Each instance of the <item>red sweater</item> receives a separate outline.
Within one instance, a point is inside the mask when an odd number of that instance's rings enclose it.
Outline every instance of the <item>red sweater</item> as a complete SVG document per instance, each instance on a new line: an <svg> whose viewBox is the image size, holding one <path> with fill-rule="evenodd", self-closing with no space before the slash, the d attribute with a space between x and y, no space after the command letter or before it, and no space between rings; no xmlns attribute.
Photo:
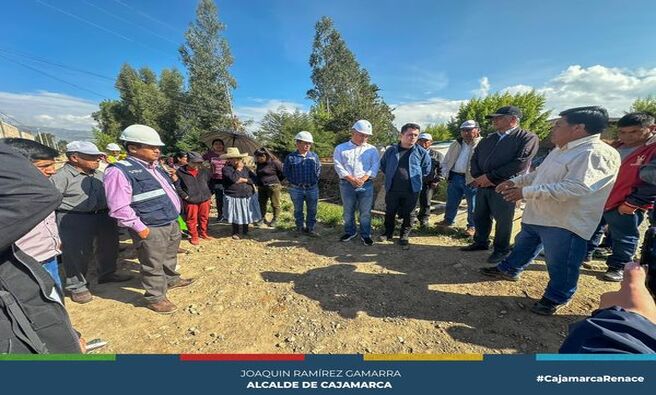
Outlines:
<svg viewBox="0 0 656 395"><path fill-rule="evenodd" d="M645 145L638 148L626 157L621 164L616 181L604 208L604 212L615 209L625 202L630 206L647 210L653 207L653 192L654 186L647 184L639 178L640 170L644 165L656 160L656 144L652 137ZM644 186L648 188L641 188Z"/></svg>

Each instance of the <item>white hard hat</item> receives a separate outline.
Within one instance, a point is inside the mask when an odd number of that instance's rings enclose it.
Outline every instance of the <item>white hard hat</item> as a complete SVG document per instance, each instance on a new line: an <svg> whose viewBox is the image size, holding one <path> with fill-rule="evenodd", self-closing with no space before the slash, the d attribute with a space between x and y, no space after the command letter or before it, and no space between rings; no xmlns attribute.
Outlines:
<svg viewBox="0 0 656 395"><path fill-rule="evenodd" d="M111 151L120 151L121 149L119 145L115 143L110 143L106 145L106 150Z"/></svg>
<svg viewBox="0 0 656 395"><path fill-rule="evenodd" d="M300 131L302 132L297 133L295 137L295 140L300 140L305 142L314 143L312 134L310 132L304 131Z"/></svg>
<svg viewBox="0 0 656 395"><path fill-rule="evenodd" d="M119 139L126 142L131 142L144 144L154 146L163 146L165 145L161 140L159 135L156 130L148 126L144 125L137 124L133 124L124 129Z"/></svg>
<svg viewBox="0 0 656 395"><path fill-rule="evenodd" d="M367 135L372 135L372 126L370 122L366 120L358 120L352 127L353 130L362 134Z"/></svg>
<svg viewBox="0 0 656 395"><path fill-rule="evenodd" d="M99 151L96 145L90 142L84 141L74 141L66 144L66 153L73 153L75 152L90 155L103 155L103 153Z"/></svg>

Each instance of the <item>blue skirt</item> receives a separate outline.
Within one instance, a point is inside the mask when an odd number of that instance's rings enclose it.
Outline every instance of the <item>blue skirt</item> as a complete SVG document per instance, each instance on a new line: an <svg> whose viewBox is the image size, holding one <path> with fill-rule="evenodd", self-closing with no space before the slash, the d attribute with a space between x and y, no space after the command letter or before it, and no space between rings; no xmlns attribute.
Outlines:
<svg viewBox="0 0 656 395"><path fill-rule="evenodd" d="M223 216L227 221L228 223L239 224L251 224L259 221L263 218L259 207L258 196L256 193L250 197L244 198L231 197L224 194L223 201Z"/></svg>

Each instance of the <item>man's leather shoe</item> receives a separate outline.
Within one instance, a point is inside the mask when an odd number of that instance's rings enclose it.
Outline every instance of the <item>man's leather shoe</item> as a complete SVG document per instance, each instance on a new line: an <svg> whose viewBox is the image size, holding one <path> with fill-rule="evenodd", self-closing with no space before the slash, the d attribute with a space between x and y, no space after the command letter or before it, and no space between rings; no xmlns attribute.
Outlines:
<svg viewBox="0 0 656 395"><path fill-rule="evenodd" d="M90 302L93 298L92 294L88 291L84 291L82 292L72 293L71 296L71 300L76 303L83 304Z"/></svg>
<svg viewBox="0 0 656 395"><path fill-rule="evenodd" d="M177 311L177 306L171 302L166 298L164 298L158 302L149 304L145 307L157 313L162 314L171 314Z"/></svg>
<svg viewBox="0 0 656 395"><path fill-rule="evenodd" d="M493 264L494 264L502 262L510 253L511 252L503 252L495 251L488 257L487 262Z"/></svg>
<svg viewBox="0 0 656 395"><path fill-rule="evenodd" d="M171 289L185 287L190 285L196 280L192 278L190 279L184 279L180 278L177 282L167 285L169 290Z"/></svg>
<svg viewBox="0 0 656 395"><path fill-rule="evenodd" d="M99 278L98 280L98 284L101 284L113 282L125 282L130 280L134 277L132 275L126 274L110 273Z"/></svg>

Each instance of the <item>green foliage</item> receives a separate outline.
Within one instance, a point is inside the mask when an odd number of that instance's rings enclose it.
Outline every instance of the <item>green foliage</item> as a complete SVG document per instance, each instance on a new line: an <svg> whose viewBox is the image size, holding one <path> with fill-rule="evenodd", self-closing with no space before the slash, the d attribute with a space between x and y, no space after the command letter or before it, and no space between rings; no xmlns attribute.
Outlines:
<svg viewBox="0 0 656 395"><path fill-rule="evenodd" d="M431 134L433 141L446 141L455 139L457 136L457 129L455 130L450 129L448 124L442 124L432 124L427 126L422 132Z"/></svg>
<svg viewBox="0 0 656 395"><path fill-rule="evenodd" d="M648 96L644 98L639 98L634 101L631 107L631 112L646 112L656 116L656 96Z"/></svg>
<svg viewBox="0 0 656 395"><path fill-rule="evenodd" d="M321 157L327 157L331 155L334 147L333 134L318 129L314 119L310 114L298 110L290 112L281 107L276 112L270 111L264 116L260 123L260 130L255 134L257 139L265 146L279 153L288 153L296 150L294 136L301 131L307 131L312 133L315 143L312 149Z"/></svg>
<svg viewBox="0 0 656 395"><path fill-rule="evenodd" d="M100 151L104 151L105 147L110 143L119 143L119 141L114 137L108 134L103 133L102 131L96 128L93 128L92 131L94 142Z"/></svg>
<svg viewBox="0 0 656 395"><path fill-rule="evenodd" d="M196 11L196 20L191 23L185 34L186 43L178 49L182 60L187 69L189 77L189 106L186 114L192 121L193 128L199 131L207 131L215 129L232 128L231 90L236 88L236 81L228 71L233 62L233 58L227 40L222 36L226 26L219 21L217 7L213 0L201 0ZM189 139L186 143L193 142L193 138Z"/></svg>
<svg viewBox="0 0 656 395"><path fill-rule="evenodd" d="M394 117L389 107L379 95L379 88L371 82L368 72L359 65L354 55L349 49L340 34L335 28L331 19L323 16L316 24L313 48L309 62L312 69L311 77L314 87L307 92L307 97L315 102L311 112L319 129L335 133L334 144L344 141L353 123L359 119L367 119L372 123L374 132L370 142L374 144L387 144L395 141L398 133L392 123Z"/></svg>
<svg viewBox="0 0 656 395"><path fill-rule="evenodd" d="M495 112L498 108L508 105L513 105L518 107L523 111L523 116L520 122L521 127L535 133L541 138L547 137L552 126L548 121L550 115L550 111L543 111L546 101L545 96L533 91L513 94L507 92L503 93L498 92L485 97L479 98L476 97L461 105L456 116L448 124L450 130L457 131L460 124L466 120L472 119L477 121L481 126L483 136L494 131L491 122L484 117Z"/></svg>

